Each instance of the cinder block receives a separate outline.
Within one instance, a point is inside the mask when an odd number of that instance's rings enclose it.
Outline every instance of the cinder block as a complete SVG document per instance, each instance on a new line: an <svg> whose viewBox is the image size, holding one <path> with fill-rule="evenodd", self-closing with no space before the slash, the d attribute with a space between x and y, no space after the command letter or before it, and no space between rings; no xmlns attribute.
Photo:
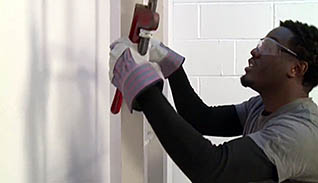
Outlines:
<svg viewBox="0 0 318 183"><path fill-rule="evenodd" d="M313 100L317 105L318 103L318 89L316 86L309 94L310 98L311 96Z"/></svg>
<svg viewBox="0 0 318 183"><path fill-rule="evenodd" d="M199 78L197 77L192 77L188 76L189 81L192 87L197 94L199 94ZM167 98L172 105L175 106L173 100L172 92L171 91L170 86L169 86L166 93L167 93ZM167 83L164 84L168 85L168 81Z"/></svg>
<svg viewBox="0 0 318 183"><path fill-rule="evenodd" d="M197 5L174 5L173 10L173 25L172 23L173 29L173 39L177 40L182 39L194 39L198 37L198 10Z"/></svg>
<svg viewBox="0 0 318 183"><path fill-rule="evenodd" d="M288 19L295 20L299 20L299 21L314 25L318 28L318 17L317 13L318 7L318 2L315 3L313 2L311 3L279 3L275 4L275 25L279 27L279 21L290 20Z"/></svg>
<svg viewBox="0 0 318 183"><path fill-rule="evenodd" d="M231 140L233 140L241 136L233 137L228 138L230 137L217 137L209 136L205 136L206 138L212 142L212 144L218 145L222 144Z"/></svg>
<svg viewBox="0 0 318 183"><path fill-rule="evenodd" d="M272 4L268 3L246 4L239 4L205 4L201 5L201 37L204 38L258 38L263 36L269 31L273 28L273 17L272 12L273 9Z"/></svg>
<svg viewBox="0 0 318 183"><path fill-rule="evenodd" d="M299 3L299 0L271 0L274 2L287 2L298 1ZM300 3L302 3L307 0L301 0L304 1Z"/></svg>
<svg viewBox="0 0 318 183"><path fill-rule="evenodd" d="M197 77L189 77L189 80L192 87L195 91L198 95L199 93L199 78Z"/></svg>
<svg viewBox="0 0 318 183"><path fill-rule="evenodd" d="M191 182L185 175L172 160L172 170L173 174L172 179L172 183L191 183Z"/></svg>
<svg viewBox="0 0 318 183"><path fill-rule="evenodd" d="M241 85L240 81L240 77L203 77L205 78L200 78L200 90L202 99L204 100L206 104L212 106L221 105L238 104L249 99L250 97L258 95L256 92L249 88L245 88Z"/></svg>
<svg viewBox="0 0 318 183"><path fill-rule="evenodd" d="M228 2L232 3L233 2L273 2L273 0L173 0L173 2L178 3L214 3L221 2L223 3Z"/></svg>
<svg viewBox="0 0 318 183"><path fill-rule="evenodd" d="M234 41L175 41L172 46L176 51L186 57L186 60L184 66L189 75L211 75L234 75Z"/></svg>
<svg viewBox="0 0 318 183"><path fill-rule="evenodd" d="M258 41L249 41L245 40L247 41L237 41L236 44L236 75L241 75L245 74L244 68L247 66L248 66L248 59L252 57L250 53L252 49L254 49L257 45Z"/></svg>

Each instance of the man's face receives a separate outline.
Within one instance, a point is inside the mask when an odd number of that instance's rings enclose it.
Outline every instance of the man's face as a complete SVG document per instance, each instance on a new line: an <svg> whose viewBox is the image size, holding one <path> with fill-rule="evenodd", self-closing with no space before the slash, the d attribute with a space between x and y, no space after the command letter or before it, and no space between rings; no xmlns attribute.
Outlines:
<svg viewBox="0 0 318 183"><path fill-rule="evenodd" d="M252 57L248 60L249 66L245 68L246 74L241 77L241 81L242 85L246 87L250 87L256 91L260 92L268 90L279 87L282 83L286 82L288 78L287 73L291 68L291 64L290 60L294 60L296 58L290 53L287 52L292 50L287 50L284 48L291 49L291 40L294 36L292 32L288 29L284 27L279 27L274 29L265 37L260 45L252 50L251 53Z"/></svg>

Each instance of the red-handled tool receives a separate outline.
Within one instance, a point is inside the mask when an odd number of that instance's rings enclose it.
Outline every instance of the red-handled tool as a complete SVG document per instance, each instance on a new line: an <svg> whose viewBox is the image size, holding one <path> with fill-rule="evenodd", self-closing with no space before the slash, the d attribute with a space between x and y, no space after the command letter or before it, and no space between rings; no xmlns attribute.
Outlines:
<svg viewBox="0 0 318 183"><path fill-rule="evenodd" d="M148 39L146 34L157 29L159 24L159 14L155 12L156 10L157 4L157 0L149 0L148 5L136 4L135 7L133 18L130 30L129 39L134 43L138 43L138 51L141 55L145 55L147 53L149 41L149 37ZM112 103L111 110L112 114L117 114L120 110L122 103L122 93L117 89ZM144 34L140 36L141 32L142 33Z"/></svg>

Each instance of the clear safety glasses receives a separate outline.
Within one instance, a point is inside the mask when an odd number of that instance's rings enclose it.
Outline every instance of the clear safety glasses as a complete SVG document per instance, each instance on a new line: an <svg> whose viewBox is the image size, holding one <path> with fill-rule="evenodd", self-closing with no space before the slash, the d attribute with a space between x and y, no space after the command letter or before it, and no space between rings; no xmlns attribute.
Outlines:
<svg viewBox="0 0 318 183"><path fill-rule="evenodd" d="M260 40L257 46L257 49L261 55L266 55L279 56L281 55L281 51L284 51L296 57L297 59L298 55L295 52L284 46L275 40L271 38L267 37L265 37Z"/></svg>

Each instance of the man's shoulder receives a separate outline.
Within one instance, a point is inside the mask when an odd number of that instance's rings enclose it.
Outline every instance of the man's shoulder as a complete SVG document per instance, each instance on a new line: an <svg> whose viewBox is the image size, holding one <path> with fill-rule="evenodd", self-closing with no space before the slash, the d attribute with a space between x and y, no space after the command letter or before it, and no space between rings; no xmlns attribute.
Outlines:
<svg viewBox="0 0 318 183"><path fill-rule="evenodd" d="M236 105L237 108L245 108L243 109L247 111L245 112L250 112L254 110L262 107L263 105L263 101L260 95L256 96L254 96L250 98L246 101L240 104Z"/></svg>
<svg viewBox="0 0 318 183"><path fill-rule="evenodd" d="M303 128L307 128L309 127L318 129L318 110L317 106L310 98L306 98L295 102L290 104L283 107L273 115L273 117L270 121L269 125L272 124L282 124L295 127Z"/></svg>
<svg viewBox="0 0 318 183"><path fill-rule="evenodd" d="M263 102L262 97L259 95L255 96L254 96L248 99L250 100L246 101L251 104L260 104L261 103L262 105Z"/></svg>

